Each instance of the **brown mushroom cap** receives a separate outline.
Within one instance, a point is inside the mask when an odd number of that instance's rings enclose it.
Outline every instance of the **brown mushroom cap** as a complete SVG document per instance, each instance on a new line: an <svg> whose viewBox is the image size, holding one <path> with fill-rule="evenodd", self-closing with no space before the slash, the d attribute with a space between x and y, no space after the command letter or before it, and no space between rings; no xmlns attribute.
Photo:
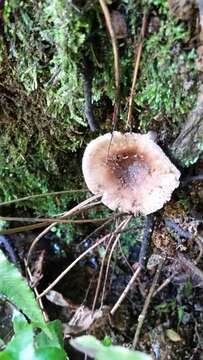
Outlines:
<svg viewBox="0 0 203 360"><path fill-rule="evenodd" d="M102 202L112 210L118 210L122 212L138 214L139 213L146 215L152 213L161 208L166 201L170 200L172 192L178 187L179 183L180 172L171 162L161 149L151 138L149 134L144 135L133 133L122 133L115 131L113 135L110 133L100 136L89 143L84 153L82 164L83 173L87 185L90 191L95 194L101 194L102 198Z"/></svg>

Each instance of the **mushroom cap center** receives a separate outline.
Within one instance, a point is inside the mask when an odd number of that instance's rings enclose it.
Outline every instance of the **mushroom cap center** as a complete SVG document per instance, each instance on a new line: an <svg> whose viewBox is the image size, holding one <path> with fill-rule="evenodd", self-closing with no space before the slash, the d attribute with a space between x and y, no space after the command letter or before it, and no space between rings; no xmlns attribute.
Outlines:
<svg viewBox="0 0 203 360"><path fill-rule="evenodd" d="M124 150L114 153L109 154L107 161L107 165L111 174L112 181L116 181L123 187L129 187L133 188L135 186L140 184L144 179L146 175L150 173L150 167L146 159L146 157L142 154L137 154L135 150L125 150Z"/></svg>

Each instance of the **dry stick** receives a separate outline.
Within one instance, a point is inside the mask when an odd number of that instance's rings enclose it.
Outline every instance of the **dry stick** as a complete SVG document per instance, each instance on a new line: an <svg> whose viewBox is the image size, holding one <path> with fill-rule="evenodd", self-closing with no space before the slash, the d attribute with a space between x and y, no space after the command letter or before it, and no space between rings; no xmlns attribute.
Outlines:
<svg viewBox="0 0 203 360"><path fill-rule="evenodd" d="M147 22L147 15L148 14L144 13L142 21L142 25L140 35L140 39L138 48L137 52L136 57L134 68L133 78L130 95L129 102L129 107L127 120L126 129L130 126L131 128L131 124L132 108L133 98L135 94L135 87L137 79L139 67L143 46L146 28Z"/></svg>
<svg viewBox="0 0 203 360"><path fill-rule="evenodd" d="M171 276L166 279L165 280L157 289L153 294L152 297L154 297L164 288L170 283L175 276L175 274L172 274Z"/></svg>
<svg viewBox="0 0 203 360"><path fill-rule="evenodd" d="M84 257L95 248L107 239L111 235L109 234L103 237L99 240L93 245L84 252L74 261L53 281L38 297L38 299L41 298L49 292L70 270Z"/></svg>
<svg viewBox="0 0 203 360"><path fill-rule="evenodd" d="M39 294L37 289L35 286L33 289L37 298L38 303L44 317L46 323L47 321L48 323L49 319L44 309L44 307L41 299L37 297L39 296ZM26 260L25 258L24 261L24 262L27 273L29 277L30 282L32 283L33 279L30 269Z"/></svg>
<svg viewBox="0 0 203 360"><path fill-rule="evenodd" d="M92 306L92 315L95 309L96 303L98 298L98 294L100 289L101 282L104 268L106 257L108 250L114 237L114 236L113 232L110 236L110 238L103 258L102 261L99 273L98 282L97 280L97 285Z"/></svg>
<svg viewBox="0 0 203 360"><path fill-rule="evenodd" d="M121 255L129 268L130 269L133 274L134 272L134 271L127 258L126 255L125 255L121 245L120 239L118 242L119 248ZM124 230L123 233L125 232Z"/></svg>
<svg viewBox="0 0 203 360"><path fill-rule="evenodd" d="M0 216L0 220L2 221L6 221L23 222L32 222L43 223L41 222L48 224L46 223L51 223L55 222L61 224L77 224L90 223L94 223L106 221L111 219L112 218L113 220L113 217L100 218L92 219L75 219L67 220L60 218L29 218L23 217L25 218L15 217L6 217ZM97 203L100 204L100 202Z"/></svg>
<svg viewBox="0 0 203 360"><path fill-rule="evenodd" d="M97 298L98 300L98 295L100 288L102 277L104 267L107 254L109 249L111 245L111 243L114 238L116 232L123 229L123 228L126 223L126 219L123 221L122 221L110 235L110 238L107 246L106 249L105 253L103 257L100 269L99 276L97 283L97 285L96 289L93 303L92 308L92 313L94 312L96 304ZM119 234L118 236L120 236Z"/></svg>
<svg viewBox="0 0 203 360"><path fill-rule="evenodd" d="M106 226L112 222L114 220L120 217L124 216L124 214L120 213L122 214L116 214L114 215L108 220L103 224L97 228L85 237L79 244L80 245L84 243L90 238L99 232ZM134 226L130 227L128 229L114 230L114 235L116 235L120 233L124 233L129 232L135 229L138 229L138 226ZM132 269L132 266L131 269L134 272Z"/></svg>
<svg viewBox="0 0 203 360"><path fill-rule="evenodd" d="M111 16L109 12L108 7L105 0L99 0L105 19L107 28L109 32L111 39L113 51L114 60L115 78L116 95L116 99L114 109L113 119L113 123L114 129L116 124L119 112L120 104L120 73L119 56L117 42L111 19Z"/></svg>
<svg viewBox="0 0 203 360"><path fill-rule="evenodd" d="M145 223L145 228L139 257L139 263L138 267L129 282L118 300L110 312L112 316L116 311L122 302L125 298L127 294L134 282L141 270L145 265L149 244L153 230L154 225L155 221L155 218L154 214L152 214L147 216Z"/></svg>
<svg viewBox="0 0 203 360"><path fill-rule="evenodd" d="M57 218L49 221L36 223L37 224L32 224L24 226L17 227L6 229L0 230L0 235L6 235L13 234L21 232L30 231L34 229L41 228L46 226L50 223L57 222L57 224L61 224L59 223L66 224L84 224L88 223L92 224L102 222L106 222L100 226L102 227L106 226L106 224L112 222L110 221L114 220L114 216L111 216L107 218L93 219L87 219L69 220L65 220L59 219Z"/></svg>
<svg viewBox="0 0 203 360"><path fill-rule="evenodd" d="M86 242L89 238L91 238L95 235L97 234L102 230L109 224L113 221L111 220L115 220L116 218L121 216L121 214L117 214L115 215L110 219L106 221L105 222L105 223L100 226L86 236L79 244L80 245L81 245Z"/></svg>
<svg viewBox="0 0 203 360"><path fill-rule="evenodd" d="M76 213L78 212L76 211L82 211L86 205L88 206L91 202L99 198L101 196L99 195L95 195L88 199L87 199L70 210L64 213L61 217L64 218L72 215ZM32 252L35 246L41 238L55 226L57 225L57 222L54 222L41 232L33 241L28 253L27 257L27 261L29 264L29 260Z"/></svg>
<svg viewBox="0 0 203 360"><path fill-rule="evenodd" d="M126 287L118 300L110 312L111 315L115 315L114 314L118 308L125 298L129 291L135 280L139 274L141 270L142 267L139 265Z"/></svg>
<svg viewBox="0 0 203 360"><path fill-rule="evenodd" d="M118 234L116 238L110 251L110 253L108 259L106 271L105 276L103 288L102 293L101 299L101 303L100 308L104 307L103 306L105 291L107 281L110 265L111 259L116 246L117 245L121 235L121 234L122 233ZM123 221L120 225L122 230L126 227L130 220L131 220L132 216L129 216L128 218Z"/></svg>
<svg viewBox="0 0 203 360"><path fill-rule="evenodd" d="M40 228L47 226L47 223L36 223L38 224L34 224L22 226L6 229L4 229L0 231L0 235L6 235L15 234L21 232L25 232Z"/></svg>
<svg viewBox="0 0 203 360"><path fill-rule="evenodd" d="M88 190L82 189L80 190L66 190L62 191L52 192L41 194L30 195L25 197L20 198L0 203L0 206L7 206L12 204L26 201L35 199L44 197L60 195L72 193L85 192L83 193L88 192Z"/></svg>
<svg viewBox="0 0 203 360"><path fill-rule="evenodd" d="M29 231L40 228L47 226L49 224L46 222L42 222L40 223L33 224L27 225L6 229L1 230L0 233L2 235L6 235L13 234L21 232ZM98 205L96 204L101 204L101 202L96 202L89 205L89 207L92 207ZM83 210L84 211L88 210L88 206L86 206ZM58 214L57 216L63 216L64 214L63 212L62 214ZM60 219L62 219L61 217Z"/></svg>
<svg viewBox="0 0 203 360"><path fill-rule="evenodd" d="M148 308L150 304L151 299L155 290L156 285L159 278L160 273L163 263L163 261L159 263L159 264L151 286L148 294L144 304L143 309L141 313L138 318L138 325L135 334L133 342L133 348L136 348L139 338L140 333L145 319Z"/></svg>

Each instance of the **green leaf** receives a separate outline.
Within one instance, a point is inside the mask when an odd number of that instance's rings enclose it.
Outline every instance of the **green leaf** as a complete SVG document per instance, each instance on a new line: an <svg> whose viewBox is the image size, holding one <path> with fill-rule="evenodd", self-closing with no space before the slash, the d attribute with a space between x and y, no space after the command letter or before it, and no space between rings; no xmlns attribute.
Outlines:
<svg viewBox="0 0 203 360"><path fill-rule="evenodd" d="M13 312L12 320L14 331L16 334L23 329L28 325L28 323L24 315L17 310L15 308Z"/></svg>
<svg viewBox="0 0 203 360"><path fill-rule="evenodd" d="M143 353L137 351L133 351L128 349L121 346L116 346L112 345L108 347L106 347L99 341L94 337L92 336L82 336L71 340L70 342L73 347L91 357L96 358L99 360L152 360L151 357Z"/></svg>
<svg viewBox="0 0 203 360"><path fill-rule="evenodd" d="M0 360L57 360L66 360L67 358L66 354L61 347L51 346L36 347L34 335L33 325L28 325L25 327L16 334L9 343L4 351L0 353Z"/></svg>
<svg viewBox="0 0 203 360"><path fill-rule="evenodd" d="M2 251L0 251L0 293L4 296L27 316L32 322L36 323L36 326L43 327L45 324L41 311L38 306L36 302L35 298L31 290L17 268L7 260Z"/></svg>
<svg viewBox="0 0 203 360"><path fill-rule="evenodd" d="M33 331L32 326L28 325L27 325L27 327L22 330L16 335L13 337L9 343L4 351L0 353L0 360L8 360L6 359L12 360L27 359L31 360L35 360L34 357L33 335Z"/></svg>
<svg viewBox="0 0 203 360"><path fill-rule="evenodd" d="M43 331L39 333L36 337L36 343L38 347L50 347L50 346L54 347L59 348L63 347L63 335L61 326L61 322L58 320L54 320L56 321L49 322L47 325L47 329L49 330L50 336L46 336L48 335L44 332Z"/></svg>
<svg viewBox="0 0 203 360"><path fill-rule="evenodd" d="M34 359L31 360L64 360L68 359L66 354L63 349L56 347L57 348L51 347L46 347L36 350L36 351ZM27 359L29 358L24 358Z"/></svg>

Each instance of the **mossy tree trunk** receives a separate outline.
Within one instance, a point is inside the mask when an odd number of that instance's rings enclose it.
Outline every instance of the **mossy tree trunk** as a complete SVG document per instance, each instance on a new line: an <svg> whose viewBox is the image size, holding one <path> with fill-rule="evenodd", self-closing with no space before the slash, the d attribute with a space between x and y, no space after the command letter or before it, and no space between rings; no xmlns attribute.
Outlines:
<svg viewBox="0 0 203 360"><path fill-rule="evenodd" d="M184 166L188 166L196 162L200 155L203 150L203 84L200 89L199 95L196 104L194 108L189 114L187 119L179 135L172 145L172 150L175 158Z"/></svg>

